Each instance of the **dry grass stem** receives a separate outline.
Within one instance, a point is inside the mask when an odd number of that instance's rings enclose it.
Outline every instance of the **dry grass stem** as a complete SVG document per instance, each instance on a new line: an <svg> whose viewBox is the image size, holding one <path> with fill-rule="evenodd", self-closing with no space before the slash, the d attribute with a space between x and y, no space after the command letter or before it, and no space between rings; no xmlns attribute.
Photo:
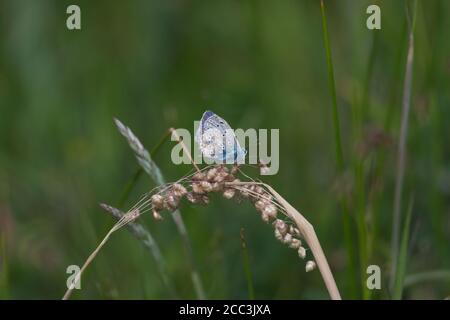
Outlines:
<svg viewBox="0 0 450 320"><path fill-rule="evenodd" d="M166 287L171 296L176 297L177 295L176 291L166 272L166 265L165 260L162 255L160 249L158 245L154 239L151 233L140 224L134 222L130 222L126 225L132 235L136 237L144 246L150 253L154 259L164 286ZM118 209L113 207L106 204L100 204L100 207L104 209L108 213L109 213L116 219L120 221L125 214L125 213Z"/></svg>
<svg viewBox="0 0 450 320"><path fill-rule="evenodd" d="M183 149L183 150L189 158L192 164L198 172L200 171L199 167L196 165L190 152L183 141L180 137L177 132L174 128L170 128L169 130L178 143L180 143Z"/></svg>
<svg viewBox="0 0 450 320"><path fill-rule="evenodd" d="M83 273L96 256L101 249L106 243L109 239L112 234L128 223L136 219L140 214L139 210L133 210L122 216L114 226L110 230L97 247L89 256L78 273L77 274L75 279L69 287L64 295L62 299L65 300L69 299L73 291L77 284L80 280Z"/></svg>
<svg viewBox="0 0 450 320"><path fill-rule="evenodd" d="M143 238L142 230L136 230L136 225L131 224L136 218L145 213L151 211L155 220L162 220L166 211L172 213L177 212L183 199L195 204L208 205L210 200L209 193L221 193L225 199L235 199L239 202L246 200L251 202L264 222L272 225L275 238L288 247L297 251L299 257L304 260L308 254L302 243L303 239L308 245L316 261L307 261L305 265L306 273L314 270L317 264L331 298L337 300L341 298L327 261L313 227L305 218L270 186L264 183L255 181L240 170L239 165L233 165L231 169L224 165L212 165L195 171L183 177L174 183L162 184L147 193L123 216L115 209L109 206L102 206L120 220L108 233L99 245L89 257L83 266L78 277L92 261L109 238L112 233L126 224L138 238ZM192 269L191 276L194 286L198 292L202 290L200 281L195 269ZM252 181L242 181L235 176L239 174ZM68 298L73 289L73 285L66 293L64 299ZM161 256L158 249L155 259L161 261ZM278 218L279 211L285 216L285 220ZM183 229L180 233L187 234L183 223ZM156 246L151 246L153 251ZM190 246L188 250L192 254Z"/></svg>
<svg viewBox="0 0 450 320"><path fill-rule="evenodd" d="M262 185L269 190L269 191L283 207L289 218L294 221L308 245L314 256L317 265L321 274L330 296L334 300L341 300L341 297L332 273L313 227L305 217L301 214L270 186L264 183L252 183L256 184ZM253 184L251 183L239 183L240 185Z"/></svg>

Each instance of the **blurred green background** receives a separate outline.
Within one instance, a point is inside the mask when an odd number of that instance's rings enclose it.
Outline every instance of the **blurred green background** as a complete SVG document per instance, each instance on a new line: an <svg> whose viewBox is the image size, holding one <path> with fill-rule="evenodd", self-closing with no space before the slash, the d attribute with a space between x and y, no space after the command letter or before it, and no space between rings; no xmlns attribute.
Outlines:
<svg viewBox="0 0 450 320"><path fill-rule="evenodd" d="M0 299L60 299L66 290L67 265L81 265L115 221L98 207L99 201L116 205L138 166L124 138L116 131L113 116L129 125L150 151L170 127L191 128L206 108L215 111L236 128L280 128L280 171L274 176L264 178L311 221L316 230L344 298L362 298L366 267L358 259L361 243L358 220L365 226L368 252L367 263L381 266L382 288L371 293L371 299L389 298L390 254L396 163L408 37L406 1L325 1L335 78L345 169L337 170L332 110L319 0L247 1L106 1L0 0ZM450 44L448 40L450 1L418 1L415 34L414 70L402 204L402 225L411 198L413 201L403 298L441 299L450 296L450 126ZM181 210L191 240L196 264L208 299L249 298L242 258L240 232L244 227L256 299L328 299L319 271L305 274L304 265L295 252L275 240L272 228L262 222L249 203L239 205L216 196L208 207L183 206ZM73 299L173 299L161 282L154 259L125 228L114 235L82 278L82 290L75 290ZM180 298L196 298L183 245L171 218L156 224L148 214L140 220L154 236L167 262L167 271ZM191 169L188 165L175 166L170 160L171 142L167 142L154 158L169 182L177 179ZM354 263L349 265L342 215L342 203L346 204L350 216ZM366 29L366 7L372 3L381 6L382 30ZM82 30L71 31L66 28L66 7L71 4L80 5ZM122 209L130 208L142 193L154 187L152 179L142 175ZM250 168L245 171L256 178L257 171Z"/></svg>

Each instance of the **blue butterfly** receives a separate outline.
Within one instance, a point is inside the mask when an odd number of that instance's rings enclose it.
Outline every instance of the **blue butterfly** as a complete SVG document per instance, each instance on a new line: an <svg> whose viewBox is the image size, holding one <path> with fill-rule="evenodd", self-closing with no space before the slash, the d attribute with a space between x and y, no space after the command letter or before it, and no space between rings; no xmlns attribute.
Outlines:
<svg viewBox="0 0 450 320"><path fill-rule="evenodd" d="M242 148L237 140L234 132L226 121L211 111L205 111L200 121L200 124L195 135L195 140L199 146L204 157L213 160L217 163L241 163L245 160L246 150Z"/></svg>

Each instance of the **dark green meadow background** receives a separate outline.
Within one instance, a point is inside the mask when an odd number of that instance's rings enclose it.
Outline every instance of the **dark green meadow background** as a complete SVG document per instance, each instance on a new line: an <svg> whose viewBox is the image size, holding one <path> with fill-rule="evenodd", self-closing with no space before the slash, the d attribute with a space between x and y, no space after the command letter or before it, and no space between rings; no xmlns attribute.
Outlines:
<svg viewBox="0 0 450 320"><path fill-rule="evenodd" d="M340 202L347 201L351 218L354 253L358 253L357 217L363 217L369 241L369 263L381 266L382 290L372 292L371 299L389 298L390 245L396 165L407 42L407 17L404 0L364 1L351 0L325 1L335 77L345 168L338 174L335 152L335 137L319 0L246 1L98 1L0 0L0 299L60 299L66 290L66 266L82 263L115 222L97 206L101 202L117 205L124 189L138 168L133 154L114 126L113 117L119 118L133 130L150 151L170 127L192 128L206 108L215 111L236 128L280 128L280 169L277 175L264 178L313 223L344 298L362 298L360 275L367 268L356 261L353 275L349 270ZM427 279L404 286L403 298L441 299L450 296L450 97L450 2L445 0L417 1L414 69L402 205L402 220L406 214L408 203L413 198L412 218L406 268L406 283L424 271ZM306 274L297 253L276 241L269 226L265 225L248 203L237 204L216 196L208 207L195 207L186 203L181 209L192 243L195 259L208 299L249 298L242 260L240 230L244 227L256 299L325 299L329 298L318 271ZM160 279L154 260L137 240L124 229L114 235L82 278L82 290L73 292L76 299L158 299L171 298ZM157 224L146 214L140 221L153 233L167 262L167 271L180 297L196 299L182 243L171 218ZM173 142L167 142L154 158L169 182L177 179L191 169L188 165L175 166L169 158ZM66 30L67 5L79 4L82 16L82 31ZM381 6L382 30L366 29L366 7L372 3ZM122 209L126 210L144 193L155 186L148 176L142 176ZM257 172L250 168L245 171L256 178Z"/></svg>

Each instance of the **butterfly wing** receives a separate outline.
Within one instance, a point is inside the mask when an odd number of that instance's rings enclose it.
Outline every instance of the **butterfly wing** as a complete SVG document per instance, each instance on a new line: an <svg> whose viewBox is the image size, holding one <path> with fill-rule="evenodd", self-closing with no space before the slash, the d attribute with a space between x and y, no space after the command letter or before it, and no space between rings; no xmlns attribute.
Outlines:
<svg viewBox="0 0 450 320"><path fill-rule="evenodd" d="M219 161L234 161L245 158L245 151L240 146L233 131L227 122L222 118L210 111L206 111L203 115L200 124L196 134L196 140L200 147L204 156Z"/></svg>

